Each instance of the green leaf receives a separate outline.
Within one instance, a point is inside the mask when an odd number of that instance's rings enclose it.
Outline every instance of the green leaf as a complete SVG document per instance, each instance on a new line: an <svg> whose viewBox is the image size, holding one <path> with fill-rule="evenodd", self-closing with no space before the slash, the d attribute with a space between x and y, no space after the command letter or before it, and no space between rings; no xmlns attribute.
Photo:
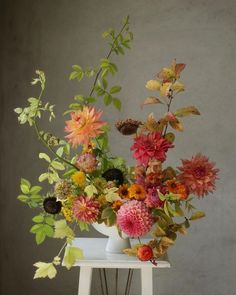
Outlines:
<svg viewBox="0 0 236 295"><path fill-rule="evenodd" d="M49 174L48 173L44 173L40 175L38 179L39 182L42 182L48 178Z"/></svg>
<svg viewBox="0 0 236 295"><path fill-rule="evenodd" d="M102 82L103 88L106 89L108 85L108 83L106 79L104 78L103 77Z"/></svg>
<svg viewBox="0 0 236 295"><path fill-rule="evenodd" d="M84 101L84 96L82 95L75 95L74 98L74 100L79 101L77 102L83 103Z"/></svg>
<svg viewBox="0 0 236 295"><path fill-rule="evenodd" d="M64 263L67 269L69 269L73 266L76 261L83 258L83 252L80 248L74 247L69 247L69 245L66 249L64 259Z"/></svg>
<svg viewBox="0 0 236 295"><path fill-rule="evenodd" d="M57 170L64 170L65 168L63 164L59 162L54 160L54 161L51 162L51 166Z"/></svg>
<svg viewBox="0 0 236 295"><path fill-rule="evenodd" d="M89 231L89 227L87 223L82 221L79 221L77 222L79 226L81 231Z"/></svg>
<svg viewBox="0 0 236 295"><path fill-rule="evenodd" d="M29 199L29 197L25 195L19 195L17 198L18 200L22 202L27 203Z"/></svg>
<svg viewBox="0 0 236 295"><path fill-rule="evenodd" d="M108 208L105 208L102 212L101 218L104 219L106 219L110 217L114 214L114 210L110 207L106 207Z"/></svg>
<svg viewBox="0 0 236 295"><path fill-rule="evenodd" d="M97 188L92 184L89 185L84 188L84 192L86 193L88 197L92 197L93 195L98 193Z"/></svg>
<svg viewBox="0 0 236 295"><path fill-rule="evenodd" d="M43 159L50 163L51 161L50 157L46 154L44 153L39 153L39 158L42 159Z"/></svg>
<svg viewBox="0 0 236 295"><path fill-rule="evenodd" d="M34 186L30 189L30 193L32 194L36 194L42 190L42 187L38 186Z"/></svg>
<svg viewBox="0 0 236 295"><path fill-rule="evenodd" d="M28 186L24 184L21 184L20 187L23 194L28 194L30 191Z"/></svg>
<svg viewBox="0 0 236 295"><path fill-rule="evenodd" d="M54 238L58 238L63 239L66 237L70 239L73 239L74 237L74 233L70 227L67 224L66 220L62 219L63 220L56 221L54 222L55 230L54 234Z"/></svg>
<svg viewBox="0 0 236 295"><path fill-rule="evenodd" d="M51 217L47 216L46 218L45 216L45 221L47 224L52 226L53 224L54 226L54 221L55 221L53 217Z"/></svg>
<svg viewBox="0 0 236 295"><path fill-rule="evenodd" d="M37 215L33 217L32 220L37 223L40 223L44 221L44 217L41 215Z"/></svg>
<svg viewBox="0 0 236 295"><path fill-rule="evenodd" d="M56 152L56 153L59 157L63 157L62 156L64 152L64 147L62 146L58 148Z"/></svg>
<svg viewBox="0 0 236 295"><path fill-rule="evenodd" d="M112 94L120 92L122 88L121 87L121 86L116 85L114 86L110 89L110 94Z"/></svg>
<svg viewBox="0 0 236 295"><path fill-rule="evenodd" d="M50 225L46 224L45 224L43 228L44 233L49 237L53 237L54 235L54 231L52 227Z"/></svg>
<svg viewBox="0 0 236 295"><path fill-rule="evenodd" d="M191 220L195 220L205 217L205 213L201 211L197 211L193 213L190 219Z"/></svg>
<svg viewBox="0 0 236 295"><path fill-rule="evenodd" d="M38 245L42 243L43 243L46 237L46 235L44 231L42 230L40 230L36 232L36 236L35 237L37 245Z"/></svg>
<svg viewBox="0 0 236 295"><path fill-rule="evenodd" d="M30 201L31 200L34 202L39 202L43 200L41 199L43 199L41 195L31 195L30 197Z"/></svg>
<svg viewBox="0 0 236 295"><path fill-rule="evenodd" d="M15 107L14 112L18 114L22 113L23 109L22 111L22 108L16 108Z"/></svg>
<svg viewBox="0 0 236 295"><path fill-rule="evenodd" d="M64 177L68 177L74 174L77 170L73 168L69 170L63 174Z"/></svg>
<svg viewBox="0 0 236 295"><path fill-rule="evenodd" d="M169 202L165 201L164 206L164 211L166 215L170 217L170 215L168 209L167 203Z"/></svg>
<svg viewBox="0 0 236 295"><path fill-rule="evenodd" d="M36 224L32 226L30 230L30 232L35 234L39 231L41 231L42 227L43 229L44 224Z"/></svg>
<svg viewBox="0 0 236 295"><path fill-rule="evenodd" d="M37 267L37 269L34 276L34 279L40 278L44 278L48 277L50 279L54 278L56 276L57 272L56 268L54 267L53 263L50 263L38 262L33 265L36 267Z"/></svg>
<svg viewBox="0 0 236 295"><path fill-rule="evenodd" d="M111 105L112 100L112 96L109 94L107 92L104 96L104 103L107 107L110 103Z"/></svg>
<svg viewBox="0 0 236 295"><path fill-rule="evenodd" d="M28 187L29 189L31 187L31 183L27 180L23 178L21 178L21 184L22 184Z"/></svg>
<svg viewBox="0 0 236 295"><path fill-rule="evenodd" d="M121 101L117 98L113 98L113 104L115 107L116 108L120 111L121 109Z"/></svg>

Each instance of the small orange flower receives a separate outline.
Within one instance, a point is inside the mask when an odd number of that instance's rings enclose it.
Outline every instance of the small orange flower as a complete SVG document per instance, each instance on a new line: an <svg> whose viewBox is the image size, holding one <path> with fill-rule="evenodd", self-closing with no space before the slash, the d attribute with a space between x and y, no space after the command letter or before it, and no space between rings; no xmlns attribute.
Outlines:
<svg viewBox="0 0 236 295"><path fill-rule="evenodd" d="M118 201L113 202L112 207L112 209L117 210L119 210L120 206L121 208L122 202L120 200L116 200Z"/></svg>
<svg viewBox="0 0 236 295"><path fill-rule="evenodd" d="M118 190L118 193L122 199L128 199L129 197L129 193L128 186L127 184L123 184L122 186L121 184Z"/></svg>
<svg viewBox="0 0 236 295"><path fill-rule="evenodd" d="M187 199L188 195L187 189L183 184L179 182L174 179L170 180L169 180L166 182L168 191L173 193L176 194L180 195L180 199L184 200Z"/></svg>
<svg viewBox="0 0 236 295"><path fill-rule="evenodd" d="M146 194L145 190L143 186L139 184L132 184L128 189L130 196L130 198L133 198L137 200L144 200L146 198Z"/></svg>

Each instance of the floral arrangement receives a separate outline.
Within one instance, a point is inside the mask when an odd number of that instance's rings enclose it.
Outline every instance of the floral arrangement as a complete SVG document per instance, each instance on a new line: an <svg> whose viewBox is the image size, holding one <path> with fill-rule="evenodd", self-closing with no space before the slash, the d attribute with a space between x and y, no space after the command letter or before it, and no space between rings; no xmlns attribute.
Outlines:
<svg viewBox="0 0 236 295"><path fill-rule="evenodd" d="M116 127L120 134L134 138L131 150L136 162L134 167L128 166L123 158L111 155L109 151L108 138L109 127L108 122L102 121L102 111L96 109L94 105L100 97L106 106L113 105L120 111L122 102L115 96L121 89L119 85L108 86L108 78L117 72L117 65L111 61L112 54L124 54L126 48L130 47L133 36L129 28L129 17L125 17L120 32L110 29L103 34L104 39L109 39L109 51L106 57L101 59L98 67L85 69L75 64L69 80L81 80L86 77L92 79L92 87L89 95L76 94L65 115L69 116L65 123L65 141L39 128L38 120L48 112L50 121L55 118L53 105L43 102L46 82L44 73L38 70L32 84L41 86L40 96L28 98L28 107L15 109L20 124L28 124L33 127L39 139L49 151L51 155L41 152L38 157L46 162L46 171L39 176L39 182L49 182L51 189L43 194L41 186L33 185L26 179L21 179L19 200L38 212L32 219L33 225L29 231L35 235L36 243L41 244L47 238L64 239L63 246L51 262L38 262L34 264L37 269L34 278L55 277L57 271L55 267L61 264L61 254L65 248L64 264L69 270L77 260L83 257L82 249L70 246L75 235L75 229L88 230L93 222L104 223L108 226L116 225L119 232L137 239L137 245L130 249L125 249L125 254L137 256L140 260L155 263L166 252L169 246L174 245L178 234L186 234L191 221L204 217L204 212L196 210L192 203L194 197L202 198L214 191L218 170L208 158L201 154L194 155L191 159L184 159L177 169L164 165L169 149L173 149L175 137L173 131L184 131L181 119L190 115L201 115L195 106L184 107L173 111L171 107L176 95L185 90L184 84L179 80L185 64L173 62L170 67L164 68L151 80L146 83L146 88L156 94L145 99L142 105L164 105L167 110L163 117L156 119L153 112L143 122L135 119L125 119L117 122ZM140 238L151 231L153 237L148 244L143 244Z"/></svg>

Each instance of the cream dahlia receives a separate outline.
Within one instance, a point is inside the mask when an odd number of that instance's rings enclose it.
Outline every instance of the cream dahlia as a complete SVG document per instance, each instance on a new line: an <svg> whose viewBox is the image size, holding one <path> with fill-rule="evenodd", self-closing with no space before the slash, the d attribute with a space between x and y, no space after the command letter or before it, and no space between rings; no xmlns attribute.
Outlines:
<svg viewBox="0 0 236 295"><path fill-rule="evenodd" d="M144 235L150 231L153 221L152 217L148 209L144 203L136 200L131 200L122 205L117 214L117 224L119 227L123 232L131 237L138 237Z"/></svg>
<svg viewBox="0 0 236 295"><path fill-rule="evenodd" d="M159 132L154 132L146 135L144 134L138 136L134 139L134 143L131 149L134 153L133 155L136 160L137 160L139 164L147 166L149 161L154 159L159 161L164 162L166 158L166 153L168 149L174 147L170 142L163 138Z"/></svg>
<svg viewBox="0 0 236 295"><path fill-rule="evenodd" d="M85 153L81 155L80 155L77 160L76 165L77 167L86 173L91 173L96 170L97 166L97 162L96 157L94 154L89 153Z"/></svg>
<svg viewBox="0 0 236 295"><path fill-rule="evenodd" d="M99 213L100 203L94 199L83 196L80 196L74 201L72 209L73 211L74 216L78 221L82 221L87 223L91 223L95 222L97 218Z"/></svg>
<svg viewBox="0 0 236 295"><path fill-rule="evenodd" d="M209 193L213 192L215 189L215 183L219 169L215 168L215 163L209 161L207 157L200 154L195 155L197 156L193 156L191 160L182 160L182 166L177 168L181 171L178 177L183 184L188 188L189 192L195 194L199 197L203 197Z"/></svg>
<svg viewBox="0 0 236 295"><path fill-rule="evenodd" d="M102 112L100 111L96 111L95 108L86 106L82 109L84 110L79 110L71 113L71 120L66 121L66 123L65 132L69 133L66 137L73 147L75 147L80 144L84 144L88 146L90 142L90 139L95 137L100 134L104 132L102 129L103 126L107 124L107 123L99 120L102 114Z"/></svg>

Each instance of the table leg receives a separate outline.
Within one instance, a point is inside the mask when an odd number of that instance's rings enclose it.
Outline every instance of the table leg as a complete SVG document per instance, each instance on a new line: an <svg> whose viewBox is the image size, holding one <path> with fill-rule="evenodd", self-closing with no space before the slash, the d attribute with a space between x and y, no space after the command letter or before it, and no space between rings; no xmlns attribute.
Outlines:
<svg viewBox="0 0 236 295"><path fill-rule="evenodd" d="M146 268L141 268L141 290L142 290L141 294L144 295L153 295L153 283L152 272L152 268L144 267Z"/></svg>
<svg viewBox="0 0 236 295"><path fill-rule="evenodd" d="M90 295L91 284L92 278L92 267L83 266L81 267L80 267L79 284L78 291L78 295Z"/></svg>

